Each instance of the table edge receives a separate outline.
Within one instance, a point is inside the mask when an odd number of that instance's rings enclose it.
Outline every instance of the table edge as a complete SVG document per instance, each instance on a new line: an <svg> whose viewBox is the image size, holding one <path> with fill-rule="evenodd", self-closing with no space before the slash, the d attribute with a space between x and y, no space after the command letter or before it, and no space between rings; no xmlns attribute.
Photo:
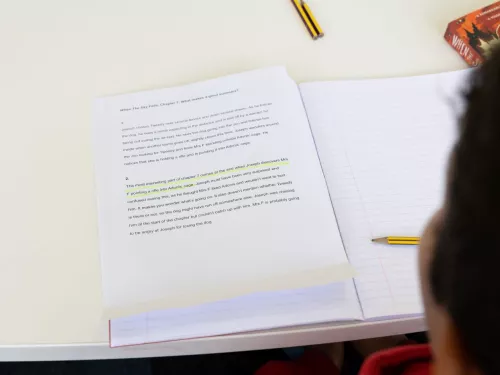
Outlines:
<svg viewBox="0 0 500 375"><path fill-rule="evenodd" d="M20 345L0 345L0 362L7 361L42 361L141 358L206 354L279 348L310 345L354 340L423 331L427 330L423 316L406 318L386 320L357 322L333 323L288 328L265 331L178 341L119 348L110 348L107 342L91 343Z"/></svg>

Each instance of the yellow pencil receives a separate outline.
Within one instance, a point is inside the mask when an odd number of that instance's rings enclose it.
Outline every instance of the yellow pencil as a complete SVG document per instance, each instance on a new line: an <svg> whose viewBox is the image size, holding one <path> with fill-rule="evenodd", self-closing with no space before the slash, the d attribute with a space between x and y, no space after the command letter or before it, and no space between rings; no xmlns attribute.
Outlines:
<svg viewBox="0 0 500 375"><path fill-rule="evenodd" d="M318 34L316 30L306 14L300 2L300 0L291 0L294 5L306 27L314 40L318 38Z"/></svg>
<svg viewBox="0 0 500 375"><path fill-rule="evenodd" d="M397 245L419 245L420 243L420 237L414 237L394 236L388 236L390 237L385 237L372 239L372 241L378 243L382 244Z"/></svg>
<svg viewBox="0 0 500 375"><path fill-rule="evenodd" d="M313 14L310 8L306 2L302 1L301 4L304 10L304 11L313 25L318 35L318 37L323 37L324 33L317 20Z"/></svg>

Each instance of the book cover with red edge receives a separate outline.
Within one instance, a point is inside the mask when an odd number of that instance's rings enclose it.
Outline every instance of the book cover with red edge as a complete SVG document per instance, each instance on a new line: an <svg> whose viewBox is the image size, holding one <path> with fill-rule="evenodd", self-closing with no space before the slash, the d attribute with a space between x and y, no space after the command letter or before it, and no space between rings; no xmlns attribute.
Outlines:
<svg viewBox="0 0 500 375"><path fill-rule="evenodd" d="M483 62L488 56L492 47L496 44L500 43L500 1L475 11L449 23L445 36L446 41L455 49L470 66L477 66Z"/></svg>

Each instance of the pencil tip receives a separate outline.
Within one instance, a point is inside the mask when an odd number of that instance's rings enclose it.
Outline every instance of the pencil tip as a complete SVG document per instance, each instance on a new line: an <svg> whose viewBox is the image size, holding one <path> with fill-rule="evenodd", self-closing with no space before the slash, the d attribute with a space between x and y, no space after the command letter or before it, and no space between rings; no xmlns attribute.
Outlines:
<svg viewBox="0 0 500 375"><path fill-rule="evenodd" d="M376 238L372 239L372 242L379 243L387 243L387 237L383 237L381 238Z"/></svg>

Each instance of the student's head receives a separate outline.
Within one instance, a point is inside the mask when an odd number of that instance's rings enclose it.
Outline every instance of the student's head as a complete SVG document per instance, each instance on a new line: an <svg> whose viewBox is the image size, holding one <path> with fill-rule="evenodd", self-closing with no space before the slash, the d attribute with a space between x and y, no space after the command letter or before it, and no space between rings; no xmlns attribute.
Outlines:
<svg viewBox="0 0 500 375"><path fill-rule="evenodd" d="M434 373L440 375L459 374L500 374L500 49L497 49L486 63L473 73L465 97L466 109L459 126L459 138L449 162L447 195L443 207L431 220L423 236L420 251L420 272L427 318L435 360Z"/></svg>

